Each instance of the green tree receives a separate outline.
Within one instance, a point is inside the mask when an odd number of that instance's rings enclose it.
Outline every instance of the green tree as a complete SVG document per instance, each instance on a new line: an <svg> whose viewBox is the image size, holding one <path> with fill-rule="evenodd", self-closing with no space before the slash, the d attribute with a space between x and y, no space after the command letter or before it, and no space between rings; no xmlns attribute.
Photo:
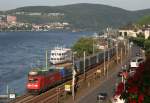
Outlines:
<svg viewBox="0 0 150 103"><path fill-rule="evenodd" d="M142 37L139 37L135 38L131 38L130 40L134 42L136 44L141 47L144 47L144 42L146 40Z"/></svg>
<svg viewBox="0 0 150 103"><path fill-rule="evenodd" d="M80 57L84 56L83 55L84 50L85 51L87 56L92 54L93 52L93 43L96 44L96 40L93 39L89 37L83 37L81 38L74 44L72 48L74 52L75 50L77 52L77 56ZM98 51L94 45L94 49L96 53Z"/></svg>
<svg viewBox="0 0 150 103"><path fill-rule="evenodd" d="M150 15L146 15L141 18L140 17L139 21L136 23L140 25L145 25L150 24Z"/></svg>
<svg viewBox="0 0 150 103"><path fill-rule="evenodd" d="M139 33L138 35L137 33L137 37L145 39L145 35L143 33Z"/></svg>
<svg viewBox="0 0 150 103"><path fill-rule="evenodd" d="M150 50L150 40L145 40L144 45L146 50Z"/></svg>

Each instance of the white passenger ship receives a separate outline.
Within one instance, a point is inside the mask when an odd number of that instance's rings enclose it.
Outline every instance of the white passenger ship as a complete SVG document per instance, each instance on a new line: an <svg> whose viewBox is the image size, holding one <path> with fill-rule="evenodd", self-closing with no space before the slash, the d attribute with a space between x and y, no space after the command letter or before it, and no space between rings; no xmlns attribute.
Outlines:
<svg viewBox="0 0 150 103"><path fill-rule="evenodd" d="M64 63L70 61L71 61L72 57L72 53L70 48L56 47L52 50L51 49L50 58L50 63L55 64L59 64Z"/></svg>

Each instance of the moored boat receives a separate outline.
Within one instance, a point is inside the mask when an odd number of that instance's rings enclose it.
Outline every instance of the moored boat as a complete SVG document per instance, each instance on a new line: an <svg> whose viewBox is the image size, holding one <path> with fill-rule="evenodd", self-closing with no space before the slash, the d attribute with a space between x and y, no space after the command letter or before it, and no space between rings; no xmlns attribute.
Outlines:
<svg viewBox="0 0 150 103"><path fill-rule="evenodd" d="M59 64L64 63L70 61L71 61L72 57L71 55L72 55L71 49L70 48L56 47L52 50L51 49L50 58L50 63L53 64Z"/></svg>

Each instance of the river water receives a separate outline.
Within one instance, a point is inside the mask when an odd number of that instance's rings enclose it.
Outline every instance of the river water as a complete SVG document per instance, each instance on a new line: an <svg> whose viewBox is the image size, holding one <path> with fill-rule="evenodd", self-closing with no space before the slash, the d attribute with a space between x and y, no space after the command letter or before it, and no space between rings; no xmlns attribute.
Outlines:
<svg viewBox="0 0 150 103"><path fill-rule="evenodd" d="M21 94L25 93L25 86L28 72L29 72L32 67L38 65L42 65L44 64L45 56L45 51L46 49L50 50L54 47L57 46L61 46L70 47L81 37L91 35L94 33L92 32L45 32L0 32L0 94L5 94L6 92L6 86L7 84L10 90L10 91L14 91L19 94Z"/></svg>

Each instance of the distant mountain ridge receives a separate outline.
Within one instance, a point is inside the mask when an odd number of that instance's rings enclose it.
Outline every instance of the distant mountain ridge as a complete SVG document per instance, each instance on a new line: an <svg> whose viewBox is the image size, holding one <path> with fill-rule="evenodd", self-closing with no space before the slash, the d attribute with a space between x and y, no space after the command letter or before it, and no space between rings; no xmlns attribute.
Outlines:
<svg viewBox="0 0 150 103"><path fill-rule="evenodd" d="M79 28L87 30L95 30L102 29L108 26L118 27L121 26L125 25L128 23L136 22L137 20L146 15L150 15L150 9L134 11L130 11L123 9L115 7L104 5L96 4L92 4L82 3L80 4L76 4L61 6L33 6L23 7L6 11L5 13L9 14L13 14L17 12L31 12L50 13L63 13L65 14L63 18L57 20L61 22L68 22L70 23L72 28ZM42 15L42 16L37 17L33 16L17 15L18 21L23 22L39 23L54 22L47 17ZM55 19L54 21L56 21Z"/></svg>

